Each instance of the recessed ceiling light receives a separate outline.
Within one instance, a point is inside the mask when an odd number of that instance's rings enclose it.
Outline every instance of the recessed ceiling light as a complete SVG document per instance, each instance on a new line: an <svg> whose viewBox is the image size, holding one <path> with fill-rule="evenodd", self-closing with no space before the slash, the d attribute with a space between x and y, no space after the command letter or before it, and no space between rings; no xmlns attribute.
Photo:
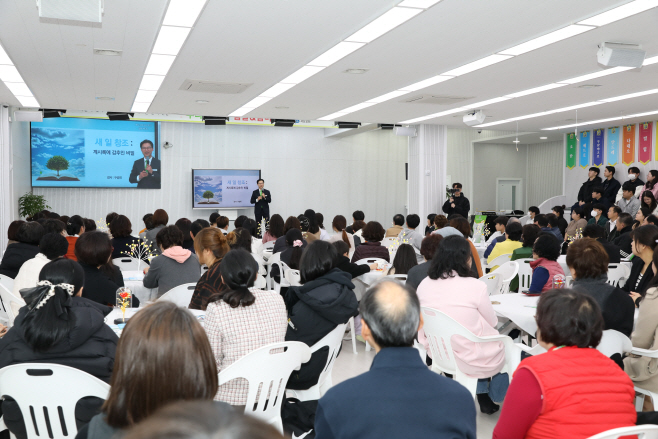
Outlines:
<svg viewBox="0 0 658 439"><path fill-rule="evenodd" d="M25 83L21 82L6 82L5 84L13 94L17 97L23 96L28 97L32 97L33 95Z"/></svg>
<svg viewBox="0 0 658 439"><path fill-rule="evenodd" d="M206 2L206 0L170 0L164 20L162 25L169 26L192 27Z"/></svg>
<svg viewBox="0 0 658 439"><path fill-rule="evenodd" d="M161 75L144 75L140 85L138 89L155 91L159 90L159 88L165 77Z"/></svg>
<svg viewBox="0 0 658 439"><path fill-rule="evenodd" d="M133 112L142 112L142 113L147 111L150 105L150 103L148 103L134 102L132 107L131 110Z"/></svg>
<svg viewBox="0 0 658 439"><path fill-rule="evenodd" d="M537 87L519 92L505 95L509 97L514 98L525 96L561 87L567 84L553 83L546 85Z"/></svg>
<svg viewBox="0 0 658 439"><path fill-rule="evenodd" d="M166 26L162 26L155 43L152 53L163 55L177 55L185 41L191 29L189 28Z"/></svg>
<svg viewBox="0 0 658 439"><path fill-rule="evenodd" d="M295 72L290 75L282 80L281 83L290 84L297 84L309 78L324 69L324 67L314 66L309 66L307 65L302 67Z"/></svg>
<svg viewBox="0 0 658 439"><path fill-rule="evenodd" d="M121 56L122 52L121 50L101 49L94 49L93 53L97 55L110 56Z"/></svg>
<svg viewBox="0 0 658 439"><path fill-rule="evenodd" d="M472 72L489 66L508 59L513 57L509 55L494 54L475 61L457 68L444 73L441 75L450 76L458 76Z"/></svg>
<svg viewBox="0 0 658 439"><path fill-rule="evenodd" d="M344 41L355 42L368 43L407 21L423 11L420 9L414 9L394 7L349 37Z"/></svg>
<svg viewBox="0 0 658 439"><path fill-rule="evenodd" d="M585 84L577 87L578 88L588 89L593 88L601 87L601 85L593 84Z"/></svg>
<svg viewBox="0 0 658 439"><path fill-rule="evenodd" d="M282 109L280 110L289 109L289 107L283 106L274 107L277 109Z"/></svg>
<svg viewBox="0 0 658 439"><path fill-rule="evenodd" d="M116 99L113 97L106 97L100 96L102 97L95 97L96 100L109 101L113 101Z"/></svg>
<svg viewBox="0 0 658 439"><path fill-rule="evenodd" d="M8 55L0 45L0 65L13 65Z"/></svg>
<svg viewBox="0 0 658 439"><path fill-rule="evenodd" d="M348 69L343 72L343 73L354 74L362 74L366 73L369 69L362 69L356 68L354 69Z"/></svg>
<svg viewBox="0 0 658 439"><path fill-rule="evenodd" d="M540 137L540 140L547 140L547 137Z"/></svg>
<svg viewBox="0 0 658 439"><path fill-rule="evenodd" d="M584 75L566 80L559 81L560 83L569 84L573 84L586 81L593 79L610 75L633 69L632 67L615 67L606 70L602 70L598 72L593 73Z"/></svg>
<svg viewBox="0 0 658 439"><path fill-rule="evenodd" d="M364 46L366 43L346 42L344 41L339 43L316 58L307 64L313 66L326 67L336 62L355 51Z"/></svg>
<svg viewBox="0 0 658 439"><path fill-rule="evenodd" d="M166 75L169 69L173 63L176 57L168 55L162 55L152 54L147 65L145 73L147 75Z"/></svg>
<svg viewBox="0 0 658 439"><path fill-rule="evenodd" d="M196 100L195 102L199 104L206 104L210 102L207 100Z"/></svg>

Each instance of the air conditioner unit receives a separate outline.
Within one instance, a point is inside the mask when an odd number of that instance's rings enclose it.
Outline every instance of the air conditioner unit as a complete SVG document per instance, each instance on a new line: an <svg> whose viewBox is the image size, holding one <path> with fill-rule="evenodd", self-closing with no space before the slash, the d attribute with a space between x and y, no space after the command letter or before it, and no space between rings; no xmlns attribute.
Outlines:
<svg viewBox="0 0 658 439"><path fill-rule="evenodd" d="M26 111L18 110L14 112L14 121L35 122L43 122L43 113L40 111Z"/></svg>
<svg viewBox="0 0 658 439"><path fill-rule="evenodd" d="M472 126L479 125L483 123L484 123L486 117L485 113L481 110L480 110L467 114L463 116L463 121L465 125Z"/></svg>
<svg viewBox="0 0 658 439"><path fill-rule="evenodd" d="M597 54L598 63L607 67L627 67L638 68L642 66L645 58L646 52L639 47L641 46L634 44L604 42L599 47Z"/></svg>
<svg viewBox="0 0 658 439"><path fill-rule="evenodd" d="M413 127L397 127L395 130L395 134L399 136L416 137L416 129Z"/></svg>

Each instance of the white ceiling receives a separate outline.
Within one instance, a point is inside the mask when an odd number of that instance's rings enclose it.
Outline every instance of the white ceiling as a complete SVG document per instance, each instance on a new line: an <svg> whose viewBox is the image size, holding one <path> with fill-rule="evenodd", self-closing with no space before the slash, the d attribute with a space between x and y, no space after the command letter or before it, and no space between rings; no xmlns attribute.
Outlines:
<svg viewBox="0 0 658 439"><path fill-rule="evenodd" d="M315 119L460 66L628 2L623 0L559 0L530 2L526 0L445 0L246 115L255 117ZM400 2L397 0L334 0L327 2L300 0L256 0L232 2L209 0L154 100L148 112L223 116L232 112ZM84 110L129 111L143 74L167 5L166 0L106 0L102 26L98 27L41 21L34 0L1 0L0 5L0 41L42 107ZM606 41L641 43L648 57L658 55L658 7L628 18L431 87L349 114L341 119L365 122L399 122L601 70L596 61L597 44ZM582 83L486 106L489 122L651 89L658 88L658 63L648 67L588 81L601 86L589 89L578 88ZM578 120L597 119L658 109L658 94L578 110ZM245 92L233 95L179 91L185 79L225 82L254 83ZM519 131L534 131L574 122L575 111L519 121ZM448 105L400 102L418 95L470 96L469 101ZM0 102L19 107L19 102L0 81ZM463 127L460 114L425 121ZM93 48L123 50L121 57L94 56ZM348 68L367 68L369 72L359 75L341 73ZM495 130L516 130L516 122L490 127ZM113 97L114 101L97 101L100 96ZM209 104L197 104L195 100L208 100Z"/></svg>

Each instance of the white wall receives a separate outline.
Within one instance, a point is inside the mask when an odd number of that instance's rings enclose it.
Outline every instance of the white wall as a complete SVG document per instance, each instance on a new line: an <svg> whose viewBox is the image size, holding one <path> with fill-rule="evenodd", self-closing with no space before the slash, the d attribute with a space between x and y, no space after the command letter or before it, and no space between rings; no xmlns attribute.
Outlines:
<svg viewBox="0 0 658 439"><path fill-rule="evenodd" d="M527 193L528 207L533 205L538 206L543 202L549 198L563 194L564 156L564 144L560 141L556 141L528 146L527 189Z"/></svg>
<svg viewBox="0 0 658 439"><path fill-rule="evenodd" d="M11 133L12 145L21 145L22 147L16 148L12 148L13 172L12 181L13 179L13 203L12 218L18 218L18 199L23 195L31 191L31 185L30 152L29 145L30 141L29 122L11 122Z"/></svg>
<svg viewBox="0 0 658 439"><path fill-rule="evenodd" d="M114 211L127 215L136 231L143 227L141 219L144 214L161 207L167 211L171 222L182 217L208 219L211 210L192 210L191 205L191 168L260 168L267 187L272 191L271 214L278 213L285 217L302 213L306 209L311 208L324 214L326 227L330 227L333 216L342 213L350 222L352 211L359 209L365 212L367 220L376 220L387 226L395 213L403 213L406 200L406 186L404 166L407 159L407 137L396 136L390 131L379 130L342 138L324 138L324 129L235 126L208 126L185 123L162 123L160 139L174 144L173 149L161 149L162 169L162 190L112 189L57 189L35 188L34 193L44 195L54 212L70 215L77 214L97 220ZM21 137L13 145L19 155L29 157L29 139ZM242 212L253 217L253 208ZM26 177L29 186L29 172Z"/></svg>

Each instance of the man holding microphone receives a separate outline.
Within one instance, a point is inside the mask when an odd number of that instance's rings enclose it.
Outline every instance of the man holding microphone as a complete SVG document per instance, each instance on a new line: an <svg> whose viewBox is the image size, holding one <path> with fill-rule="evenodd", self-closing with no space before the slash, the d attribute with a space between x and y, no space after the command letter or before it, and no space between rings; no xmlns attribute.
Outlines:
<svg viewBox="0 0 658 439"><path fill-rule="evenodd" d="M146 139L140 143L140 147L143 157L135 161L129 177L129 182L134 184L137 183L137 188L144 189L144 188L149 189L153 188L160 189L160 163L159 159L153 157L154 145L150 140Z"/></svg>
<svg viewBox="0 0 658 439"><path fill-rule="evenodd" d="M269 204L271 201L271 195L269 191L264 188L264 180L262 179L257 180L258 188L257 190L253 191L250 202L251 204L255 204L255 217L256 221L261 228L261 234L263 233L262 228L261 221L263 218L268 222L270 217L269 210Z"/></svg>

